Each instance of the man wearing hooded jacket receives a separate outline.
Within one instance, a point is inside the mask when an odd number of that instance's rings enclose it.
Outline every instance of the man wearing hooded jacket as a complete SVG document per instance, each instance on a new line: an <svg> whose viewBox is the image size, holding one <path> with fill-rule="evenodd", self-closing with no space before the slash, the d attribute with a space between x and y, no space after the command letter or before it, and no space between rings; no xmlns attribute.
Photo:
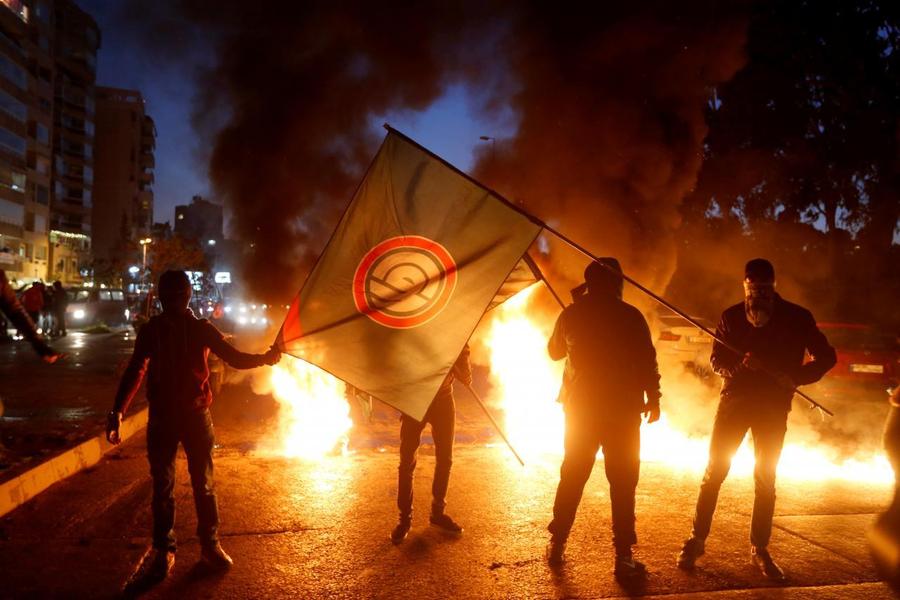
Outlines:
<svg viewBox="0 0 900 600"><path fill-rule="evenodd" d="M771 534L775 502L775 475L786 431L787 418L796 386L816 382L836 364L836 353L818 327L811 311L782 299L775 291L775 270L768 260L757 258L746 263L744 277L745 301L725 310L716 329L717 337L745 353L740 355L718 342L714 342L711 360L712 368L723 380L718 407L711 436L709 461L701 485L691 534L678 557L678 567L690 570L704 552L720 487L728 473L732 459L748 430L752 433L755 457L754 477L755 495L751 521L751 561L771 580L784 581L784 573L771 557L767 548Z"/></svg>
<svg viewBox="0 0 900 600"><path fill-rule="evenodd" d="M660 417L660 390L656 354L646 321L638 309L622 301L623 281L621 268L616 258L602 258L585 269L586 294L579 295L573 304L565 308L558 319L548 345L549 354L553 360L567 359L562 396L566 419L565 452L553 509L553 519L547 528L552 536L546 552L550 564L562 563L566 543L584 487L590 476L598 449L602 448L612 507L613 544L616 551L615 574L620 577L642 576L646 568L632 557L632 547L637 541L635 530L635 494L640 468L640 429L642 412L651 423Z"/></svg>
<svg viewBox="0 0 900 600"><path fill-rule="evenodd" d="M112 444L120 443L119 429L121 420L147 372L149 416L147 431L147 448L153 487L152 501L153 543L125 587L137 587L154 583L166 577L174 564L176 542L174 534L175 504L174 498L175 460L179 442L183 446L187 459L197 515L197 532L201 545L201 560L206 566L216 569L228 569L233 562L218 542L218 506L214 488L212 455L214 436L209 407L212 401L207 360L210 350L234 368L248 369L278 362L281 352L274 347L264 354L251 354L240 352L229 344L218 330L205 319L197 319L188 307L192 291L189 279L183 271L167 271L159 279L158 292L163 310L162 314L152 317L139 331L131 359L123 375L107 425L107 437Z"/></svg>

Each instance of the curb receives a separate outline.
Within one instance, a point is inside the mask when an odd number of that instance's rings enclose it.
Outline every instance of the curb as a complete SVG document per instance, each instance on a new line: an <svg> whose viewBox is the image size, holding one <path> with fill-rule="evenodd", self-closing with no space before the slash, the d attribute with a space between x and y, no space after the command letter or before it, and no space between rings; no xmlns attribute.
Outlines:
<svg viewBox="0 0 900 600"><path fill-rule="evenodd" d="M116 447L107 442L104 432L73 447L0 485L0 518L60 481L98 463L108 451ZM144 408L122 422L120 433L123 441L141 430L147 425L148 409Z"/></svg>

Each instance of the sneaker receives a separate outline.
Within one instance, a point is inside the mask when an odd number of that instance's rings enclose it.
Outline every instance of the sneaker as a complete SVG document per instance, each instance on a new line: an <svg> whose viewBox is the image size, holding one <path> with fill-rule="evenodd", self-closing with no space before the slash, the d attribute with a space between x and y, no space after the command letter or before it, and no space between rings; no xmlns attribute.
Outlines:
<svg viewBox="0 0 900 600"><path fill-rule="evenodd" d="M457 533L461 533L464 529L457 523L448 515L444 513L436 514L432 513L429 520L431 524L450 532Z"/></svg>
<svg viewBox="0 0 900 600"><path fill-rule="evenodd" d="M135 591L148 588L161 582L168 577L174 567L175 557L174 551L149 548L142 557L138 565L126 581L124 591Z"/></svg>
<svg viewBox="0 0 900 600"><path fill-rule="evenodd" d="M557 540L551 539L547 546L545 553L548 564L552 566L557 566L562 565L565 561L564 552L565 554L566 541Z"/></svg>
<svg viewBox="0 0 900 600"><path fill-rule="evenodd" d="M647 570L644 564L634 559L632 554L629 552L627 553L617 554L615 561L614 573L615 577L627 579L646 576Z"/></svg>
<svg viewBox="0 0 900 600"><path fill-rule="evenodd" d="M401 518L391 533L391 540L394 545L398 545L404 541L408 534L411 526L411 520L407 519Z"/></svg>
<svg viewBox="0 0 900 600"><path fill-rule="evenodd" d="M200 561L205 565L213 570L222 571L230 569L233 565L233 560L224 550L218 542L208 545L204 545L201 549L201 556Z"/></svg>
<svg viewBox="0 0 900 600"><path fill-rule="evenodd" d="M784 582L786 579L784 572L774 561L766 548L751 547L751 562L757 566L766 577L773 581L780 582Z"/></svg>
<svg viewBox="0 0 900 600"><path fill-rule="evenodd" d="M704 540L692 537L684 542L684 544L677 558L677 567L684 570L692 570L695 566L697 559L705 553L705 545Z"/></svg>

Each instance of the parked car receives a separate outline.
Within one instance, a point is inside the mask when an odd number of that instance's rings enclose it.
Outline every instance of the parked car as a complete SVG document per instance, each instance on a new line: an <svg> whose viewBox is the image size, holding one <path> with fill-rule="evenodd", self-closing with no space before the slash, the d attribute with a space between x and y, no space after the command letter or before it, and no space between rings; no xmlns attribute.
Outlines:
<svg viewBox="0 0 900 600"><path fill-rule="evenodd" d="M900 348L896 336L881 331L869 325L849 323L819 323L818 325L836 351L837 355L837 365L828 373L827 378L833 380L840 380L845 383L870 384L886 390L896 386L900 375Z"/></svg>
<svg viewBox="0 0 900 600"><path fill-rule="evenodd" d="M123 289L95 288L71 288L67 290L69 297L69 303L66 311L67 323L70 328L77 328L103 324L110 326L120 326L129 324L130 316Z"/></svg>
<svg viewBox="0 0 900 600"><path fill-rule="evenodd" d="M659 315L660 331L656 346L657 352L661 357L668 356L673 357L699 374L705 376L711 373L710 362L713 340L708 334L682 317L674 314ZM692 317L710 330L715 331L715 325L706 319L698 317Z"/></svg>

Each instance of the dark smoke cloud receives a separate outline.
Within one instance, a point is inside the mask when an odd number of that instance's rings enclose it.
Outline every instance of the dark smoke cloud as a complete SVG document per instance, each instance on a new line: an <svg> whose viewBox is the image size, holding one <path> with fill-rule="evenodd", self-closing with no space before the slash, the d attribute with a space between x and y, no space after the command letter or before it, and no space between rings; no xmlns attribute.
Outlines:
<svg viewBox="0 0 900 600"><path fill-rule="evenodd" d="M617 2L591 18L565 11L551 15L535 9L524 16L508 47L521 88L511 99L522 119L516 137L501 145L496 157L484 154L479 171L483 177L596 253L619 256L626 271L656 291L663 292L676 267L680 203L694 185L701 165L702 147L707 128L703 115L714 85L730 78L743 64L746 19L740 13L724 12L713 3L658 3L625 9ZM554 243L555 269L569 281L579 279L585 260Z"/></svg>
<svg viewBox="0 0 900 600"><path fill-rule="evenodd" d="M196 39L214 44L215 64L203 70L196 112L198 129L211 136L210 175L217 191L231 209L233 231L249 246L244 273L255 294L281 301L300 281L328 237L378 142L372 130L372 117L392 111L425 109L451 83L465 82L488 114L511 104L521 122L517 134L484 155L477 171L492 185L596 251L621 257L626 269L660 291L674 272L680 202L696 180L706 128L703 111L715 84L728 79L743 64L744 17L716 3L635 3L587 12L540 3L422 2L386 5L372 2L251 3L244 1L187 0L157 3L152 10L134 1L127 5L159 50L175 57Z"/></svg>

